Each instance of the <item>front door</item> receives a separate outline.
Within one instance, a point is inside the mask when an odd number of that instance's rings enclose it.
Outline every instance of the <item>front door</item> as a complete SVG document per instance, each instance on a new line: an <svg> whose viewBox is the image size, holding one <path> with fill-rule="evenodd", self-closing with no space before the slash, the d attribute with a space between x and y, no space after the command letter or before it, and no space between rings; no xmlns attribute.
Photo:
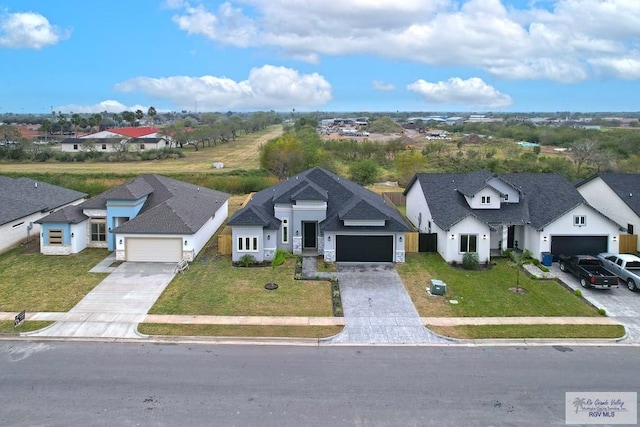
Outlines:
<svg viewBox="0 0 640 427"><path fill-rule="evenodd" d="M514 247L514 238L515 226L513 225L509 226L508 227L507 246L506 248L511 249L515 248Z"/></svg>
<svg viewBox="0 0 640 427"><path fill-rule="evenodd" d="M316 248L317 222L303 222L303 248Z"/></svg>

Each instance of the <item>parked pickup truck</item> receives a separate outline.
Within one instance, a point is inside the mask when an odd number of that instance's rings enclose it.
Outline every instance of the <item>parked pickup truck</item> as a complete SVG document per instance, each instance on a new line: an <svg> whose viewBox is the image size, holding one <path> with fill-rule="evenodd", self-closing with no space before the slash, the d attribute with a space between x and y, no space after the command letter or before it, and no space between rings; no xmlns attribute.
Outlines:
<svg viewBox="0 0 640 427"><path fill-rule="evenodd" d="M560 269L571 273L579 278L581 286L585 288L597 287L604 288L618 287L618 277L613 273L605 268L599 259L590 255L572 255L574 256L559 255Z"/></svg>
<svg viewBox="0 0 640 427"><path fill-rule="evenodd" d="M606 268L618 276L627 286L630 291L637 291L640 284L640 257L630 254L620 254L602 253L597 256Z"/></svg>

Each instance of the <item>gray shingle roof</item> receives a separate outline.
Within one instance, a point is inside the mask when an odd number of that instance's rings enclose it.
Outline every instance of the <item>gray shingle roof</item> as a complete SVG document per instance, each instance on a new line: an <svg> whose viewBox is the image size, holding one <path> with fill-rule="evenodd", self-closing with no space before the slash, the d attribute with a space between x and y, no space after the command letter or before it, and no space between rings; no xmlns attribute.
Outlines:
<svg viewBox="0 0 640 427"><path fill-rule="evenodd" d="M84 198L87 194L27 178L12 178L4 176L0 176L0 225L8 223L35 213L50 211L65 205Z"/></svg>
<svg viewBox="0 0 640 427"><path fill-rule="evenodd" d="M82 212L82 208L76 205L71 205L73 206L68 206L61 209L35 222L40 224L47 223L53 223L74 224L79 223L89 218Z"/></svg>
<svg viewBox="0 0 640 427"><path fill-rule="evenodd" d="M135 200L146 195L147 199L143 207L136 217L112 230L117 233L146 234L192 234L199 230L218 210L229 199L229 194L198 186L155 174L147 174L138 177L97 197L100 203L107 200ZM93 199L81 205L84 209L94 207Z"/></svg>
<svg viewBox="0 0 640 427"><path fill-rule="evenodd" d="M416 180L419 181L426 199L434 221L439 227L445 230L469 216L473 216L489 225L508 224L529 224L539 230L577 206L586 203L575 187L561 174L523 173L496 175L487 172L477 173L424 173L416 174L405 190L405 195ZM520 202L511 204L502 204L500 209L471 209L462 193L470 195L486 186L486 180L495 176L520 191Z"/></svg>
<svg viewBox="0 0 640 427"><path fill-rule="evenodd" d="M381 196L361 186L319 167L315 167L288 179L272 187L256 193L245 207L237 211L228 221L228 225L251 225L264 226L259 216L255 215L250 216L246 211L260 212L264 217L269 219L268 229L278 229L281 221L274 217L274 204L279 203L291 204L295 200L319 200L317 196L322 196L321 201L326 193L327 209L327 218L319 224L321 231L336 231L349 229L343 225L342 219L386 219L385 227L371 227L371 230L382 231L409 231L410 228L395 207L387 204ZM359 231L367 231L368 227L358 227ZM302 198L305 193L312 199Z"/></svg>
<svg viewBox="0 0 640 427"><path fill-rule="evenodd" d="M601 173L590 178L584 182L588 181L596 177L600 177L633 211L636 215L640 216L640 174L614 173ZM578 186L582 184L581 182Z"/></svg>

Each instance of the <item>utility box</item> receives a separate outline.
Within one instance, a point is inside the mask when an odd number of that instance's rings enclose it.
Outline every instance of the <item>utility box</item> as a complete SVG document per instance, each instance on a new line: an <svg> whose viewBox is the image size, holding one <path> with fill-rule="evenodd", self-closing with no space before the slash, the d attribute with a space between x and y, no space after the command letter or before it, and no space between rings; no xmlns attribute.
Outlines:
<svg viewBox="0 0 640 427"><path fill-rule="evenodd" d="M542 259L541 261L543 265L548 267L552 266L553 258L553 254L549 252L542 252Z"/></svg>
<svg viewBox="0 0 640 427"><path fill-rule="evenodd" d="M443 281L436 279L431 279L430 292L433 295L444 295L446 291L446 285Z"/></svg>

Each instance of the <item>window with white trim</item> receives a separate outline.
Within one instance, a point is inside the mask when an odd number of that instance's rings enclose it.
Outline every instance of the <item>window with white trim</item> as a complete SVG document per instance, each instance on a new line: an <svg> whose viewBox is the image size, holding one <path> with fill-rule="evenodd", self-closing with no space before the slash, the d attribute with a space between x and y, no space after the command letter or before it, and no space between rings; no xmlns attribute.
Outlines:
<svg viewBox="0 0 640 427"><path fill-rule="evenodd" d="M258 252L258 238L253 236L245 236L243 237L238 237L238 241L237 252Z"/></svg>
<svg viewBox="0 0 640 427"><path fill-rule="evenodd" d="M289 227L288 218L283 218L282 221L282 243L286 244L287 243L289 242Z"/></svg>
<svg viewBox="0 0 640 427"><path fill-rule="evenodd" d="M491 202L490 196L482 196L481 199L481 204L490 204Z"/></svg>
<svg viewBox="0 0 640 427"><path fill-rule="evenodd" d="M460 253L473 252L477 252L477 235L473 234L460 234Z"/></svg>
<svg viewBox="0 0 640 427"><path fill-rule="evenodd" d="M62 245L63 243L63 231L59 229L49 229L48 232L48 244L51 245Z"/></svg>
<svg viewBox="0 0 640 427"><path fill-rule="evenodd" d="M106 242L106 220L91 220L91 242Z"/></svg>
<svg viewBox="0 0 640 427"><path fill-rule="evenodd" d="M586 226L586 216L584 215L578 215L574 216L574 226Z"/></svg>

